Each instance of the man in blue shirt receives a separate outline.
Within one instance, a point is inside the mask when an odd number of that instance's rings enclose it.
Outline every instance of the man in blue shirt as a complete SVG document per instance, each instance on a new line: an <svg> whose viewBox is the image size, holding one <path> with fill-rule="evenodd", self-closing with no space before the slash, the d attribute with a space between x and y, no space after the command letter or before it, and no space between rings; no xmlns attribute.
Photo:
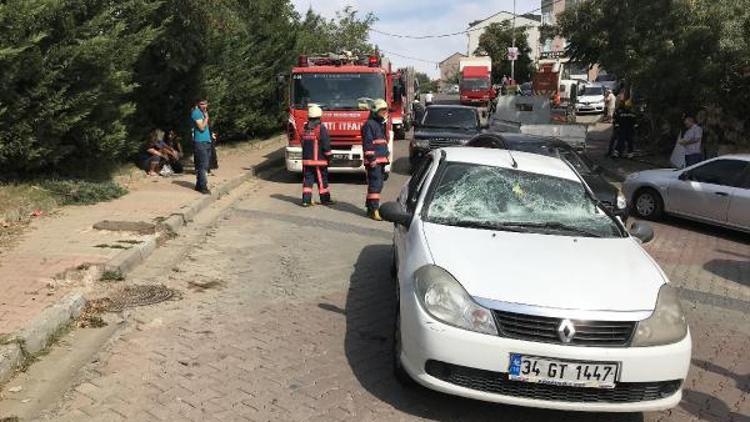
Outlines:
<svg viewBox="0 0 750 422"><path fill-rule="evenodd" d="M191 115L192 134L194 145L194 157L196 178L197 178L195 190L204 194L211 194L207 184L207 173L209 166L211 151L211 145L212 137L210 127L210 120L208 110L208 102L204 99L199 99L192 110Z"/></svg>

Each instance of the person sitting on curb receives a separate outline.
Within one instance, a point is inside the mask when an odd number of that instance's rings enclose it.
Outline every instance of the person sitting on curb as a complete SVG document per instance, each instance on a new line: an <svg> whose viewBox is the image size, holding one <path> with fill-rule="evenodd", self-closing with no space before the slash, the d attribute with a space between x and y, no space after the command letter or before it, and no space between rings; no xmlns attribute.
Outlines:
<svg viewBox="0 0 750 422"><path fill-rule="evenodd" d="M163 136L163 132L157 129L152 131L149 135L145 145L142 149L139 160L140 166L146 172L148 176L158 176L163 167L168 161L168 156L166 151L163 151L165 145L163 141L159 139L160 131Z"/></svg>
<svg viewBox="0 0 750 422"><path fill-rule="evenodd" d="M167 131L164 141L169 157L169 163L175 173L183 173L184 169L181 160L184 155L180 140L174 129Z"/></svg>

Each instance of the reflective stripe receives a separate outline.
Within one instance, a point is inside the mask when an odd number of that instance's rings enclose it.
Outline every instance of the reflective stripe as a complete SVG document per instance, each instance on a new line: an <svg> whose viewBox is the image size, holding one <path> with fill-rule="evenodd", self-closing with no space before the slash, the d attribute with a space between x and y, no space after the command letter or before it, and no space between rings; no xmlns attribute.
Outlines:
<svg viewBox="0 0 750 422"><path fill-rule="evenodd" d="M387 145L388 143L388 141L384 139L376 139L371 142L375 145Z"/></svg>
<svg viewBox="0 0 750 422"><path fill-rule="evenodd" d="M380 193L368 193L367 195L367 199L370 200L379 200L381 197Z"/></svg>
<svg viewBox="0 0 750 422"><path fill-rule="evenodd" d="M386 157L378 157L375 159L375 163L380 164L387 164L389 163L389 159Z"/></svg>
<svg viewBox="0 0 750 422"><path fill-rule="evenodd" d="M317 167L318 166L327 166L328 164L329 163L325 160L303 160L303 166Z"/></svg>
<svg viewBox="0 0 750 422"><path fill-rule="evenodd" d="M330 193L330 190L327 188L323 188L325 189L319 189L319 194L326 194Z"/></svg>
<svg viewBox="0 0 750 422"><path fill-rule="evenodd" d="M307 194L308 193L313 193L313 189L310 187L303 187L303 193Z"/></svg>
<svg viewBox="0 0 750 422"><path fill-rule="evenodd" d="M370 155L375 155L375 151L365 151L365 153L364 154L369 156Z"/></svg>
<svg viewBox="0 0 750 422"><path fill-rule="evenodd" d="M324 153L324 155L329 156L333 154L332 151L328 151Z"/></svg>

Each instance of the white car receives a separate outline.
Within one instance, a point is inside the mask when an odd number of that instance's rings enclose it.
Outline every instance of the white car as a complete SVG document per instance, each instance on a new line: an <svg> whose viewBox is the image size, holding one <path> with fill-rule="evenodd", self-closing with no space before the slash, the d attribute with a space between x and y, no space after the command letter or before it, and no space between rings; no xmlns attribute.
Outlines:
<svg viewBox="0 0 750 422"><path fill-rule="evenodd" d="M668 169L649 170L630 174L623 183L623 191L635 214L641 218L657 219L664 213L674 214L687 218L743 231L750 232L750 153L722 156L699 163L682 170Z"/></svg>
<svg viewBox="0 0 750 422"><path fill-rule="evenodd" d="M654 236L649 226L636 222L628 233L619 220L608 214L569 164L557 158L504 150L477 148L447 148L430 153L401 192L398 202L385 203L380 214L394 225L394 274L397 278L399 303L394 335L394 364L396 376L405 383L411 380L434 390L469 398L515 405L581 411L639 412L671 408L679 403L691 356L691 336L676 293L660 268L640 245Z"/></svg>
<svg viewBox="0 0 750 422"><path fill-rule="evenodd" d="M599 114L604 113L605 109L604 91L604 87L600 85L587 85L583 87L582 92L577 96L576 105L575 105L577 113L590 113Z"/></svg>

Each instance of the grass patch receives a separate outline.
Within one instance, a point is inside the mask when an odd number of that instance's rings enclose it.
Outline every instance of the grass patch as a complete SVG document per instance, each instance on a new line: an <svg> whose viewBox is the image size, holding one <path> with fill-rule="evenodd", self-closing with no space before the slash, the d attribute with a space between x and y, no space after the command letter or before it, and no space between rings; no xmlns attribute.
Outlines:
<svg viewBox="0 0 750 422"><path fill-rule="evenodd" d="M124 281L125 279L124 275L119 271L115 270L113 271L109 270L111 271L104 271L100 277L100 281L105 282L115 282Z"/></svg>
<svg viewBox="0 0 750 422"><path fill-rule="evenodd" d="M50 192L60 205L89 205L112 200L121 197L128 193L127 189L112 181L93 182L78 180L49 180L41 183L41 187Z"/></svg>

